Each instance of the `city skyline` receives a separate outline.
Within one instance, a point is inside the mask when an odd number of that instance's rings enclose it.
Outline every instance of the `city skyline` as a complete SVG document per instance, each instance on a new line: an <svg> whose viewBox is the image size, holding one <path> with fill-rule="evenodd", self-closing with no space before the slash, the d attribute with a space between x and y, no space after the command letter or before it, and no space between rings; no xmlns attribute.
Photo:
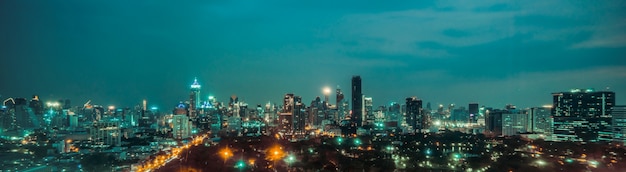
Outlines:
<svg viewBox="0 0 626 172"><path fill-rule="evenodd" d="M407 97L415 96L433 104L457 104L463 106L473 102L496 108L512 103L521 107L533 107L551 103L551 93L575 88L604 90L608 87L615 92L618 106L624 104L626 88L626 60L622 59L626 52L624 3L617 1L589 2L547 1L540 3L498 2L419 2L377 3L316 1L315 3L274 1L270 3L228 1L169 3L161 0L148 3L118 1L98 2L69 1L65 2L33 2L7 1L0 5L0 22L6 24L0 30L6 37L0 40L0 55L3 59L0 70L2 100L11 97L29 97L36 93L45 100L71 99L77 106L88 100L104 104L135 105L145 99L164 108L172 107L179 101L187 100L194 77L201 83L203 96L213 95L225 103L233 93L249 104L279 103L284 93L296 93L307 103L317 96L323 97L323 88L340 86L346 97L350 97L350 76L362 76L362 94L373 98L374 105L401 102Z"/></svg>

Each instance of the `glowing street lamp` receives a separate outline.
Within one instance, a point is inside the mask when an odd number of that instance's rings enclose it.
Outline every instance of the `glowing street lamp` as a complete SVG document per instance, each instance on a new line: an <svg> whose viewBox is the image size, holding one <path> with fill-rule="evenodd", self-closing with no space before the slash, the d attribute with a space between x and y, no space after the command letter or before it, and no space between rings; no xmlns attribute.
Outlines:
<svg viewBox="0 0 626 172"><path fill-rule="evenodd" d="M246 167L246 165L245 161L241 160L237 161L237 162L235 166L235 168L237 168L241 171L242 169Z"/></svg>
<svg viewBox="0 0 626 172"><path fill-rule="evenodd" d="M234 155L231 150L227 147L222 149L221 149L219 153L222 158L224 159L224 163L231 157Z"/></svg>
<svg viewBox="0 0 626 172"><path fill-rule="evenodd" d="M358 138L357 137L354 141L355 145L358 146L362 144L361 140Z"/></svg>
<svg viewBox="0 0 626 172"><path fill-rule="evenodd" d="M295 162L296 160L295 156L290 154L290 155L287 156L284 161L287 162L288 165L291 166L291 164Z"/></svg>
<svg viewBox="0 0 626 172"><path fill-rule="evenodd" d="M282 149L278 146L275 146L269 149L268 150L266 154L269 160L274 161L276 161L282 159L285 155L285 154Z"/></svg>

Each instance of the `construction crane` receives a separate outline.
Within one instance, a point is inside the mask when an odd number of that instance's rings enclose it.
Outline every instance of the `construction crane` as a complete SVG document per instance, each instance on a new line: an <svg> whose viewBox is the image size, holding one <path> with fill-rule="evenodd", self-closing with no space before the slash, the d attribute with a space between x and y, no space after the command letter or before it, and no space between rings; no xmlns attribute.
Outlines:
<svg viewBox="0 0 626 172"><path fill-rule="evenodd" d="M82 108L86 109L90 109L94 107L90 104L91 100L88 100L84 105L85 106Z"/></svg>

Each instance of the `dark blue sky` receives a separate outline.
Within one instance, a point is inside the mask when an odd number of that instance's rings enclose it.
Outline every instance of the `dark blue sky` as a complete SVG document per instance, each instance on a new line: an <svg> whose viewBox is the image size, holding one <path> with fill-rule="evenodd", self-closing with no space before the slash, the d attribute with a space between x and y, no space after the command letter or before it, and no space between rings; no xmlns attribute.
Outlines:
<svg viewBox="0 0 626 172"><path fill-rule="evenodd" d="M374 97L375 106L413 96L435 104L455 103L464 106L471 101L498 108L510 103L523 107L551 104L551 93L576 88L610 89L616 92L618 104L625 104L626 94L626 1L519 1L505 2L493 1L467 2L445 1L397 1L393 3L373 1L229 1L225 0L176 2L151 0L125 1L121 0L93 1L76 0L56 1L31 0L0 0L0 93L2 99L9 97L27 97L37 93L45 100L67 98L79 105L88 100L104 105L133 105L145 98L152 103L166 107L188 98L189 86L196 76L203 86L202 95L210 94L225 102L232 93L251 104L280 101L284 93L292 92L303 97L306 103L322 94L322 88L340 86L349 97L351 75L362 75L364 94Z"/></svg>

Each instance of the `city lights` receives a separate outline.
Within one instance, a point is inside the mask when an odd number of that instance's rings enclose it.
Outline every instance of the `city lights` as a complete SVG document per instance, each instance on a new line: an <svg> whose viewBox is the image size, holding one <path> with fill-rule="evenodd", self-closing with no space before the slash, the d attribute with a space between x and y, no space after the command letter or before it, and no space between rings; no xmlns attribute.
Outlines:
<svg viewBox="0 0 626 172"><path fill-rule="evenodd" d="M403 171L497 172L520 171L575 171L626 172L626 1L479 1L396 2L322 1L227 1L223 2L185 1L163 1L143 3L130 1L58 1L39 3L21 0L6 0L1 3L0 81L0 172L72 171L79 172L105 171L128 172L224 172Z"/></svg>

